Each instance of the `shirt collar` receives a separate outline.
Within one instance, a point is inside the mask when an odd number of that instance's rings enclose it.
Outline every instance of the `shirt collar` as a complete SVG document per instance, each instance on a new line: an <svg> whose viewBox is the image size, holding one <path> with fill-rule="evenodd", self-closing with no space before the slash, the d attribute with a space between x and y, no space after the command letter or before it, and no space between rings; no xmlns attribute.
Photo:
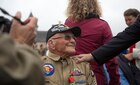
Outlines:
<svg viewBox="0 0 140 85"><path fill-rule="evenodd" d="M59 61L61 57L60 56L53 53L48 50L47 53L47 57L48 57L55 61Z"/></svg>
<svg viewBox="0 0 140 85"><path fill-rule="evenodd" d="M47 57L48 57L53 60L56 61L62 60L61 56L57 55L53 53L48 50L47 53ZM69 61L70 57L69 56L64 59L66 60L69 65L70 63L70 59Z"/></svg>

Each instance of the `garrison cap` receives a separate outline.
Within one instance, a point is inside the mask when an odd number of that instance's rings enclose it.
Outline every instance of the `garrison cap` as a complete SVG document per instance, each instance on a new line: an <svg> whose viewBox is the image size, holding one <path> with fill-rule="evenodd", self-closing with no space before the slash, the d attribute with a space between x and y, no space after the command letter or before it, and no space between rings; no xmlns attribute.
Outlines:
<svg viewBox="0 0 140 85"><path fill-rule="evenodd" d="M71 31L74 35L76 37L80 36L81 32L80 28L78 27L74 27L70 28L65 25L61 24L55 24L57 25L52 25L52 27L48 30L46 38L46 42L48 42L48 41L51 37L57 33L61 33Z"/></svg>

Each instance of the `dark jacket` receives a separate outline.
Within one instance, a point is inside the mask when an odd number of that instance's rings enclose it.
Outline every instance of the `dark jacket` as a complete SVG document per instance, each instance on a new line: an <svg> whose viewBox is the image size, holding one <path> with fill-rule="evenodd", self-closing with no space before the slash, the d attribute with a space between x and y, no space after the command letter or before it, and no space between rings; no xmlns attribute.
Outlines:
<svg viewBox="0 0 140 85"><path fill-rule="evenodd" d="M132 25L128 27L122 32L119 33L114 37L106 44L100 47L91 53L94 57L95 60L100 64L102 64L113 58L115 56L122 52L122 51L126 49L140 40L140 16L139 16L136 22Z"/></svg>
<svg viewBox="0 0 140 85"><path fill-rule="evenodd" d="M8 19L2 16L0 16L0 31L6 33L4 32L9 33L12 21L11 21Z"/></svg>
<svg viewBox="0 0 140 85"><path fill-rule="evenodd" d="M133 64L128 60L124 57L125 56L121 54L121 55L118 56L118 62L119 66L123 73L125 77L128 81L130 85L140 85L140 81L137 79L140 79L140 70L136 67L137 66Z"/></svg>

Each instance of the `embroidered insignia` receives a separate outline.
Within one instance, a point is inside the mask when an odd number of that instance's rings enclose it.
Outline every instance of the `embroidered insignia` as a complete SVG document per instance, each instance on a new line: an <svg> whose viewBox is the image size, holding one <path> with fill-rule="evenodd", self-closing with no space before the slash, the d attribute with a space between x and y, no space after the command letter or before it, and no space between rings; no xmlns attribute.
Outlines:
<svg viewBox="0 0 140 85"><path fill-rule="evenodd" d="M43 67L43 71L45 75L45 76L49 76L53 75L55 70L53 65L48 63L46 63L46 65L45 63Z"/></svg>
<svg viewBox="0 0 140 85"><path fill-rule="evenodd" d="M79 76L84 74L78 69L73 69L75 70L71 72L71 76Z"/></svg>
<svg viewBox="0 0 140 85"><path fill-rule="evenodd" d="M78 80L74 82L77 84L84 84L88 82L85 80Z"/></svg>

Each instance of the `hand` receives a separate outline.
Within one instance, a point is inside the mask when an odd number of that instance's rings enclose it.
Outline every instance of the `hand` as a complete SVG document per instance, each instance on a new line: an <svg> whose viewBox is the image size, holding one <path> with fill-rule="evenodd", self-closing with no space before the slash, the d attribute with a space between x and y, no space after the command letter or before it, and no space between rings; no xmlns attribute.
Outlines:
<svg viewBox="0 0 140 85"><path fill-rule="evenodd" d="M16 42L23 44L24 43L30 45L32 45L36 36L36 32L37 22L37 18L33 17L28 18L25 22L26 24L25 25L21 25L17 20L13 20L13 22L11 26L10 35ZM18 12L16 13L16 17L20 19L21 18L21 14L22 13Z"/></svg>
<svg viewBox="0 0 140 85"><path fill-rule="evenodd" d="M86 60L86 62L94 60L93 56L90 54L82 54L78 55L72 57L76 60L76 64L77 63L85 62Z"/></svg>
<svg viewBox="0 0 140 85"><path fill-rule="evenodd" d="M131 53L127 53L129 54L125 54L124 56L127 60L132 61L133 59L133 54Z"/></svg>

